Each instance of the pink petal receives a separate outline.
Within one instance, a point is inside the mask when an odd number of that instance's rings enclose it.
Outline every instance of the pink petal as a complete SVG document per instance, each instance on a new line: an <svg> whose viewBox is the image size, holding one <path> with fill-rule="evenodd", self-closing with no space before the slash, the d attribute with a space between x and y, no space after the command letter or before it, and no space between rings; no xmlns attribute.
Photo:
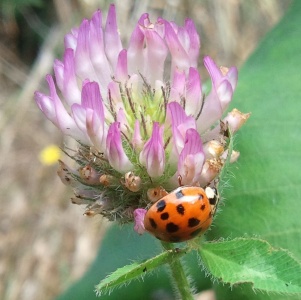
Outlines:
<svg viewBox="0 0 301 300"><path fill-rule="evenodd" d="M231 67L228 71L226 75L226 76L229 81L231 85L233 90L235 90L237 84L238 78L238 71L236 67Z"/></svg>
<svg viewBox="0 0 301 300"><path fill-rule="evenodd" d="M115 69L117 64L118 56L120 52L122 49L122 45L119 34L118 29L116 17L115 5L111 4L109 8L107 19L105 27L105 31L104 35L105 39L105 51L109 61L113 69Z"/></svg>
<svg viewBox="0 0 301 300"><path fill-rule="evenodd" d="M107 86L111 80L113 71L110 65L105 52L104 39L104 35L102 27L102 18L101 11L97 10L93 15L90 24L90 34L89 45L90 55L91 61L93 65L98 78L98 82L100 86L101 94L107 93Z"/></svg>
<svg viewBox="0 0 301 300"><path fill-rule="evenodd" d="M162 175L164 171L165 165L165 154L163 136L163 127L164 126L160 127L158 122L154 122L153 127L152 135L150 139L146 142L140 154L140 163L146 167L148 174L152 177L158 177Z"/></svg>
<svg viewBox="0 0 301 300"><path fill-rule="evenodd" d="M126 50L122 50L119 54L116 68L115 73L115 77L116 81L120 82L124 84L128 79L128 75L127 58L127 52Z"/></svg>
<svg viewBox="0 0 301 300"><path fill-rule="evenodd" d="M87 110L86 108L86 127L87 133L93 144L100 152L105 153L106 149L107 127L107 126L102 118L102 121L101 119L97 113L93 110L88 108Z"/></svg>
<svg viewBox="0 0 301 300"><path fill-rule="evenodd" d="M34 98L39 108L44 114L53 124L59 128L58 123L57 125L56 114L54 104L52 98L38 91L37 90L34 94Z"/></svg>
<svg viewBox="0 0 301 300"><path fill-rule="evenodd" d="M232 98L233 92L232 86L231 85L229 81L225 80L223 80L218 87L216 91L220 101L223 112L224 111L226 110Z"/></svg>
<svg viewBox="0 0 301 300"><path fill-rule="evenodd" d="M134 102L139 103L143 102L140 95L141 89L140 91L139 85L141 82L141 76L137 74L132 74L128 79L127 84L126 82L126 86L129 90L130 88L132 98Z"/></svg>
<svg viewBox="0 0 301 300"><path fill-rule="evenodd" d="M154 29L159 35L162 39L164 39L165 33L165 24L164 26L165 20L163 18L159 17L157 20L157 21L154 25Z"/></svg>
<svg viewBox="0 0 301 300"><path fill-rule="evenodd" d="M90 25L88 20L83 20L79 28L78 38L77 42L77 46L75 52L75 66L76 74L80 77L82 81L88 78L89 79L94 81L98 81L98 78L96 74L90 58L90 54L89 45L90 43L89 39L90 31Z"/></svg>
<svg viewBox="0 0 301 300"><path fill-rule="evenodd" d="M128 50L128 66L129 74L136 73L137 73L137 71L143 72L144 66L144 42L145 38L143 30L144 19L148 19L148 14L143 14L140 18L135 28L132 33L129 43Z"/></svg>
<svg viewBox="0 0 301 300"><path fill-rule="evenodd" d="M189 71L186 89L187 90L186 95L186 101L185 110L187 114L187 115L191 115L195 117L197 116L201 109L203 100L202 97L202 90L201 86L202 86L200 77L199 73L197 69L190 67Z"/></svg>
<svg viewBox="0 0 301 300"><path fill-rule="evenodd" d="M213 124L221 118L223 111L217 94L215 90L213 89L210 94L206 97L204 105L202 111L201 115L197 121L197 127L199 132L202 133L209 129Z"/></svg>
<svg viewBox="0 0 301 300"><path fill-rule="evenodd" d="M136 120L135 122L133 136L132 140L132 144L135 150L139 151L141 150L143 146L143 142L140 131L141 125L139 121L140 120Z"/></svg>
<svg viewBox="0 0 301 300"><path fill-rule="evenodd" d="M152 29L146 29L145 32L146 45L145 52L146 50L145 61L145 66L143 75L147 78L149 84L153 85L156 80L163 80L164 66L165 60L168 54L168 50L163 39L159 35L159 34Z"/></svg>
<svg viewBox="0 0 301 300"><path fill-rule="evenodd" d="M106 139L107 127L105 123L104 112L104 108L102 98L99 90L99 86L96 82L92 82L86 81L83 86L82 93L82 105L73 105L72 109L74 117L79 127L86 131L95 147L101 152L105 152Z"/></svg>
<svg viewBox="0 0 301 300"><path fill-rule="evenodd" d="M104 121L104 109L103 100L101 96L98 83L94 82L86 81L83 86L82 91L82 106L85 108L90 108L94 110L102 121Z"/></svg>
<svg viewBox="0 0 301 300"><path fill-rule="evenodd" d="M71 48L71 49L75 50L77 45L78 31L78 29L77 28L73 28L70 33L67 33L64 38L64 41L65 49Z"/></svg>
<svg viewBox="0 0 301 300"><path fill-rule="evenodd" d="M175 23L171 23L174 25L173 27L179 41L186 53L188 54L189 46L190 48L190 43L189 36L187 32L183 27L179 26L178 27ZM175 26L177 27L174 27Z"/></svg>
<svg viewBox="0 0 301 300"><path fill-rule="evenodd" d="M64 74L64 66L63 62L57 59L55 59L54 64L54 70L56 82L57 85L61 92L63 90Z"/></svg>
<svg viewBox="0 0 301 300"><path fill-rule="evenodd" d="M165 21L165 39L169 48L172 58L172 65L171 74L173 74L173 70L177 67L180 71L184 71L187 72L190 66L189 59L189 58L185 50L179 41L179 40L174 30L169 22Z"/></svg>
<svg viewBox="0 0 301 300"><path fill-rule="evenodd" d="M109 162L114 169L121 173L125 173L129 171L133 168L132 164L125 153L122 144L120 128L120 124L117 122L115 122L111 124L109 128L107 137L106 144L107 155Z"/></svg>
<svg viewBox="0 0 301 300"><path fill-rule="evenodd" d="M117 117L116 119L117 121L120 125L120 129L123 133L127 135L130 127L127 120L126 114L124 109L120 108L117 113Z"/></svg>
<svg viewBox="0 0 301 300"><path fill-rule="evenodd" d="M107 120L111 122L113 122L113 119L116 120L116 115L112 115L111 111L112 111L116 113L121 109L125 110L122 100L122 97L120 91L120 87L118 83L114 81L111 81L108 86L109 94L110 92L111 101L109 105L110 109L109 111L106 107L105 110L105 115ZM112 106L112 110L111 110L111 106Z"/></svg>
<svg viewBox="0 0 301 300"><path fill-rule="evenodd" d="M96 139L95 134L95 130L102 130L100 139L102 140L103 133L104 117L104 112L102 100L100 93L98 84L95 82L89 82L88 80L83 83L82 94L81 98L82 98L81 105L77 104L73 104L71 107L73 116L78 128L80 128L83 133L90 135L95 142L97 147L99 148L99 140ZM87 117L87 113L88 109L93 111L89 113L89 118ZM88 129L87 124L89 127L89 134Z"/></svg>
<svg viewBox="0 0 301 300"><path fill-rule="evenodd" d="M184 146L184 144L186 132L189 128L194 128L195 130L196 126L195 120L192 116L187 116L184 110L180 104L176 102L170 102L167 106L167 110L166 123L171 125L172 129L172 142L175 148L177 154L178 153L179 154L182 150Z"/></svg>
<svg viewBox="0 0 301 300"><path fill-rule="evenodd" d="M207 70L210 75L212 83L214 87L218 87L223 77L223 76L220 70L212 58L208 56L205 56L204 59L204 64Z"/></svg>
<svg viewBox="0 0 301 300"><path fill-rule="evenodd" d="M198 124L198 130L202 133L209 129L215 123L222 118L223 113L225 112L228 106L232 99L233 91L233 87L227 76L229 75L231 79L233 84L235 85L235 76L237 79L235 68L232 68L230 74L229 72L224 75L211 58L207 56L204 59L204 63L211 77L212 83L212 88L210 94L206 97L202 112L200 117L197 122Z"/></svg>
<svg viewBox="0 0 301 300"><path fill-rule="evenodd" d="M238 73L236 67L231 67L230 69L223 67L219 68L211 57L207 56L205 57L204 58L204 64L207 70L210 75L212 81L212 85L217 89L223 80L227 81L230 85L233 92L236 87L238 77ZM223 72L221 70L222 68Z"/></svg>
<svg viewBox="0 0 301 300"><path fill-rule="evenodd" d="M74 120L77 126L82 132L87 133L86 126L86 108L76 103L71 106L72 114Z"/></svg>
<svg viewBox="0 0 301 300"><path fill-rule="evenodd" d="M181 177L181 183L184 185L196 185L199 181L202 169L204 163L205 157L203 150L202 142L199 133L194 129L187 129L184 147L180 155L178 165L178 173Z"/></svg>
<svg viewBox="0 0 301 300"><path fill-rule="evenodd" d="M108 86L108 89L110 92L112 103L111 102L110 105L112 104L113 108L113 109L115 112L119 110L119 108L123 108L124 107L122 101L122 97L120 92L120 88L118 83L114 81L111 81Z"/></svg>
<svg viewBox="0 0 301 300"><path fill-rule="evenodd" d="M89 144L89 140L84 133L80 131L75 122L66 110L56 92L56 89L53 80L52 76L48 75L47 74L46 79L48 83L50 92L50 97L49 97L53 102L53 106L55 110L55 115L56 120L54 120L54 124L58 126L64 134L69 135L76 139L81 141L84 143Z"/></svg>
<svg viewBox="0 0 301 300"><path fill-rule="evenodd" d="M190 43L189 46L188 53L190 61L190 65L195 68L197 67L197 65L199 57L199 52L201 44L199 35L197 32L194 22L190 19L186 19L185 24L185 28L188 34Z"/></svg>
<svg viewBox="0 0 301 300"><path fill-rule="evenodd" d="M137 233L141 235L142 234L145 232L144 221L145 215L147 211L145 209L139 208L134 210L134 223L135 221L134 229Z"/></svg>
<svg viewBox="0 0 301 300"><path fill-rule="evenodd" d="M81 96L81 92L78 85L76 76L75 71L74 51L71 49L66 49L64 55L64 72L63 87L62 92L66 101L70 106L74 103L80 103Z"/></svg>
<svg viewBox="0 0 301 300"><path fill-rule="evenodd" d="M185 96L185 92L186 78L185 73L184 71L180 71L177 69L175 69L173 76L172 84L171 88L170 97L170 101L174 101L179 103L181 102L181 98Z"/></svg>

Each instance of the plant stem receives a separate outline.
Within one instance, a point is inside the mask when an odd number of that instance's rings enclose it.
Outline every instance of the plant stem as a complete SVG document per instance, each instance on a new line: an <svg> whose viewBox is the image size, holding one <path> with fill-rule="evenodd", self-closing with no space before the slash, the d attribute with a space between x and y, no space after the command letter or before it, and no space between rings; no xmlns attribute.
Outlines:
<svg viewBox="0 0 301 300"><path fill-rule="evenodd" d="M169 263L170 269L171 267L171 273L177 288L181 296L181 299L189 300L193 300L194 298L188 280L181 262L179 257L175 256L173 260ZM178 250L174 248L173 244L160 241L164 249L167 250L177 251Z"/></svg>

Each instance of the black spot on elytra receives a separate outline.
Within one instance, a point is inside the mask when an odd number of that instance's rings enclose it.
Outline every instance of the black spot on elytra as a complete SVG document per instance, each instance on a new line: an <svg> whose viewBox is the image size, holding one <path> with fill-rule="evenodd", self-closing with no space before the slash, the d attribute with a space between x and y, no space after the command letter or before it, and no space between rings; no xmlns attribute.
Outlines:
<svg viewBox="0 0 301 300"><path fill-rule="evenodd" d="M195 230L196 231L191 232L190 236L193 237L194 237L200 234L202 230L202 228L199 228Z"/></svg>
<svg viewBox="0 0 301 300"><path fill-rule="evenodd" d="M167 220L169 218L169 214L166 212L164 213L162 213L160 217L161 217L162 220Z"/></svg>
<svg viewBox="0 0 301 300"><path fill-rule="evenodd" d="M180 205L177 205L176 210L177 208L177 212L181 215L184 215L185 211L185 209L183 205L182 204L178 204Z"/></svg>
<svg viewBox="0 0 301 300"><path fill-rule="evenodd" d="M152 228L156 229L157 227L157 225L154 219L152 218L149 219L150 223L150 226L151 224Z"/></svg>
<svg viewBox="0 0 301 300"><path fill-rule="evenodd" d="M169 242L180 242L181 241L181 237L177 236L171 236L169 240L171 241Z"/></svg>
<svg viewBox="0 0 301 300"><path fill-rule="evenodd" d="M213 198L209 198L209 202L211 205L215 205L217 200L217 198L215 195Z"/></svg>
<svg viewBox="0 0 301 300"><path fill-rule="evenodd" d="M218 193L216 188L212 188L214 192L214 197L210 198L209 199L210 204L212 205L216 205L218 198Z"/></svg>
<svg viewBox="0 0 301 300"><path fill-rule="evenodd" d="M200 208L202 211L206 208L206 205L204 204L202 204Z"/></svg>
<svg viewBox="0 0 301 300"><path fill-rule="evenodd" d="M165 200L162 200L158 201L156 205L157 209L157 212L161 212L165 209L166 205L166 204Z"/></svg>
<svg viewBox="0 0 301 300"><path fill-rule="evenodd" d="M184 195L182 191L183 190L179 190L175 195L177 199L179 199L183 197Z"/></svg>
<svg viewBox="0 0 301 300"><path fill-rule="evenodd" d="M188 227L193 227L197 226L200 222L200 220L196 218L190 218L188 221Z"/></svg>
<svg viewBox="0 0 301 300"><path fill-rule="evenodd" d="M201 200L204 198L202 194L199 194L199 195L198 199Z"/></svg>
<svg viewBox="0 0 301 300"><path fill-rule="evenodd" d="M179 226L175 224L172 222L171 222L167 224L166 227L166 231L170 233L173 233L178 231L179 230Z"/></svg>

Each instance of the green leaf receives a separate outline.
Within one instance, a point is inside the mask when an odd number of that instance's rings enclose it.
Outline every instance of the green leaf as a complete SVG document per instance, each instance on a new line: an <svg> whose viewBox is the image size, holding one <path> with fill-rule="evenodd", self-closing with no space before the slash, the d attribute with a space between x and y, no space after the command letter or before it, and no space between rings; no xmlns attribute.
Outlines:
<svg viewBox="0 0 301 300"><path fill-rule="evenodd" d="M114 225L110 228L101 244L96 260L82 278L76 282L57 299L60 300L83 300L81 299L98 300L143 299L173 299L173 290L168 272L168 268L159 268L149 276L145 276L142 280L133 280L126 288L116 289L109 295L102 295L101 298L97 297L95 291L95 287L103 277L104 278L117 269L129 264L137 259L144 260L157 255L163 250L158 240L147 234L140 236L133 230L133 224L121 226ZM190 270L189 274L194 283L194 286L199 290L208 289L211 285L210 280L198 266L198 259L196 253L193 251L183 257L187 269Z"/></svg>
<svg viewBox="0 0 301 300"><path fill-rule="evenodd" d="M238 238L233 240L210 243L205 243L200 247L199 251L203 264L210 273L221 281L230 285L250 283L253 290L257 289L265 292L288 293L301 293L301 264L293 258L286 250L273 248L265 241L252 238Z"/></svg>
<svg viewBox="0 0 301 300"><path fill-rule="evenodd" d="M182 256L186 253L185 249L178 249L174 251L172 250L166 251L150 259L139 262L134 262L133 264L129 265L123 267L118 269L103 280L96 286L96 291L98 295L111 292L113 288L117 287L123 284L128 284L131 280L143 277L147 274L154 269L159 267L167 263L171 263L173 259L178 258Z"/></svg>
<svg viewBox="0 0 301 300"><path fill-rule="evenodd" d="M238 162L232 169L235 178L231 179L232 188L224 189L223 197L227 200L221 202L220 210L215 219L213 228L208 234L209 240L216 240L222 237L256 236L268 241L271 245L289 250L297 259L301 260L301 220L300 216L301 186L300 157L301 143L301 103L300 99L301 91L301 1L295 1L287 14L281 21L266 37L239 73L239 80L233 103L239 110L252 113L251 117L238 134L235 140L235 147L241 154ZM217 290L219 299L278 299L273 296L256 294L249 288L231 288L227 285L218 285ZM283 294L279 299L287 299ZM288 295L289 299L295 299Z"/></svg>

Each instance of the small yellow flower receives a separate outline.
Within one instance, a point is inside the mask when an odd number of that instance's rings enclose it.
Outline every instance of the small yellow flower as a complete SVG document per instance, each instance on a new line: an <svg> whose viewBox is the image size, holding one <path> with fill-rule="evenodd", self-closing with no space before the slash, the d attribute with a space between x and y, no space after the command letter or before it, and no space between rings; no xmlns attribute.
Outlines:
<svg viewBox="0 0 301 300"><path fill-rule="evenodd" d="M55 164L61 157L61 151L59 147L55 145L52 144L45 147L39 154L39 159L41 163L47 166L49 166Z"/></svg>

